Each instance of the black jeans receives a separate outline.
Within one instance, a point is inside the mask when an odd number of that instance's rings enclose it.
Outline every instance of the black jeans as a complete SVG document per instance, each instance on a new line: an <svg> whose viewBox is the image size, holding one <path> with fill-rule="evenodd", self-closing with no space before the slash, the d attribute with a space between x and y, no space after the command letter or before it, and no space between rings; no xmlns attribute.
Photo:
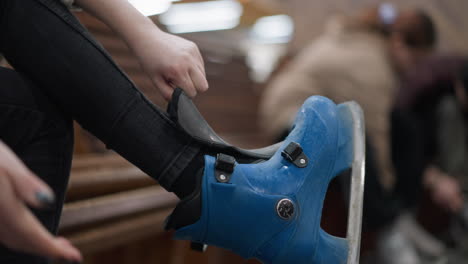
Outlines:
<svg viewBox="0 0 468 264"><path fill-rule="evenodd" d="M117 152L151 176L159 181L162 186L169 190L178 176L200 151L200 147L189 137L177 128L165 113L149 102L73 15L57 0L0 0L0 51L16 70L0 69L0 136L30 168L48 183L56 193L59 202L54 210L46 212L35 212L45 226L52 232L56 232L70 170L73 143L72 120L76 120L83 127L95 135L109 147ZM0 263L47 263L44 259L11 252L3 248L0 252Z"/></svg>

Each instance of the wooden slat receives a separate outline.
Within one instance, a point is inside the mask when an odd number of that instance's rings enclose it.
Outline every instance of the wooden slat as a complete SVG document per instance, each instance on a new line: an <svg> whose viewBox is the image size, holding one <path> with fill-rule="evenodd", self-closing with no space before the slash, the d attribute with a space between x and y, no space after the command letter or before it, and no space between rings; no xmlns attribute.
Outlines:
<svg viewBox="0 0 468 264"><path fill-rule="evenodd" d="M149 187L100 197L66 204L63 211L60 227L63 230L88 224L90 224L137 213L150 210L159 210L175 206L178 200L176 196L167 192L158 186Z"/></svg>
<svg viewBox="0 0 468 264"><path fill-rule="evenodd" d="M125 219L90 229L85 230L75 234L68 235L67 237L83 254L87 255L115 247L128 244L141 239L163 233L163 224L166 218L171 213L171 209L152 212L129 219Z"/></svg>
<svg viewBox="0 0 468 264"><path fill-rule="evenodd" d="M93 186L100 186L110 184L114 184L120 182L126 183L131 181L149 178L146 174L139 169L133 166L128 167L106 168L92 169L87 171L81 170L83 171L72 172L69 187L69 191L74 191L75 189L79 189L83 188L87 189Z"/></svg>
<svg viewBox="0 0 468 264"><path fill-rule="evenodd" d="M78 155L74 157L72 164L72 171L85 170L89 170L98 168L121 167L128 166L132 165L130 163L120 156L114 153L110 154L94 154Z"/></svg>
<svg viewBox="0 0 468 264"><path fill-rule="evenodd" d="M148 186L155 185L156 181L152 179L136 167L130 166L132 167L110 168L93 169L85 171L72 172L67 195L67 202L82 199L86 199L102 195Z"/></svg>

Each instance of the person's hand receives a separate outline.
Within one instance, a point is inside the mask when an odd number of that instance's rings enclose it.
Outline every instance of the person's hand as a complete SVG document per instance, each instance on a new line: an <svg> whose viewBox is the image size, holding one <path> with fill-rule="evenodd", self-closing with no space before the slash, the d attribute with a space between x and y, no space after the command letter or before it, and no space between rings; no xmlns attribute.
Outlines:
<svg viewBox="0 0 468 264"><path fill-rule="evenodd" d="M454 178L435 168L427 169L425 177L429 183L429 188L431 192L432 197L435 203L444 208L454 213L458 212L462 209L464 201L463 196L459 182Z"/></svg>
<svg viewBox="0 0 468 264"><path fill-rule="evenodd" d="M178 87L182 88L189 96L194 97L200 92L205 92L208 88L208 83L206 79L204 64L203 59L197 46L192 42L171 34L166 33L158 29L153 24L152 28L145 31L145 38L141 38L138 42L133 42L132 49L137 56L144 70L161 93L166 100L170 100L174 89Z"/></svg>
<svg viewBox="0 0 468 264"><path fill-rule="evenodd" d="M50 188L32 173L9 149L9 148L0 141L0 243L11 249L38 255L58 260L64 260L72 262L82 262L82 257L79 251L75 248L65 238L57 238L53 236L43 227L26 206L26 204L32 207L39 208L45 208L53 205L55 200L54 195Z"/></svg>
<svg viewBox="0 0 468 264"><path fill-rule="evenodd" d="M437 181L438 183L433 187L432 191L432 195L435 202L445 208L455 213L460 211L463 206L463 197L460 186L459 182L454 178L447 175L442 175Z"/></svg>
<svg viewBox="0 0 468 264"><path fill-rule="evenodd" d="M76 0L75 2L86 11L90 13L113 29L127 44L137 57L143 69L149 76L153 83L159 90L166 100L170 100L174 89L178 87L182 88L189 96L194 97L199 92L203 92L208 89L203 60L197 46L192 42L176 36L163 32L156 26L152 20L146 17L131 5L128 0Z"/></svg>

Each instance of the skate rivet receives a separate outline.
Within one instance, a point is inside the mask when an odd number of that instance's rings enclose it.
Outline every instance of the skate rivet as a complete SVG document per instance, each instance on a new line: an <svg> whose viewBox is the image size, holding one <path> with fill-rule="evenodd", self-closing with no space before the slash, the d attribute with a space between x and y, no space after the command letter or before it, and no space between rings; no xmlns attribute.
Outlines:
<svg viewBox="0 0 468 264"><path fill-rule="evenodd" d="M303 164L307 163L306 162L305 159L300 159L300 163Z"/></svg>
<svg viewBox="0 0 468 264"><path fill-rule="evenodd" d="M224 181L228 178L223 174L222 174L219 176L220 180Z"/></svg>
<svg viewBox="0 0 468 264"><path fill-rule="evenodd" d="M295 207L293 202L289 199L281 199L277 204L276 209L278 216L284 220L289 220L293 218L295 211Z"/></svg>

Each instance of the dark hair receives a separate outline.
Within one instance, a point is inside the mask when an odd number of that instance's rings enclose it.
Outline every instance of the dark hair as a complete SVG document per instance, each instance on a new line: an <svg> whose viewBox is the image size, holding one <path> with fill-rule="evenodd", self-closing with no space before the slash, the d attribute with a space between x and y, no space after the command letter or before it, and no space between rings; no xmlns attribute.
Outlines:
<svg viewBox="0 0 468 264"><path fill-rule="evenodd" d="M395 30L402 34L405 44L413 48L432 48L436 45L437 41L437 32L436 27L432 19L425 11L421 10L417 10L414 17L403 23Z"/></svg>

